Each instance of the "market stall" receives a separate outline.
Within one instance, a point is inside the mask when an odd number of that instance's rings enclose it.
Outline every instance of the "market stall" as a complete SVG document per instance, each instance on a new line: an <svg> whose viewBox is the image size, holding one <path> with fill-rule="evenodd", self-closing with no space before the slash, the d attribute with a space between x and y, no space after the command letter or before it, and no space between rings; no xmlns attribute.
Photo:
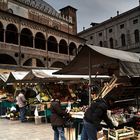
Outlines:
<svg viewBox="0 0 140 140"><path fill-rule="evenodd" d="M140 85L135 81L139 81L140 77L140 54L123 51L112 49L101 47L90 45L84 45L78 54L72 62L67 66L62 69L62 70L55 72L55 74L89 74L89 100L91 100L91 94L92 86L90 86L96 84L91 82L91 76L94 75L108 75L112 77L110 81L106 82L102 82L100 89L96 97L97 98L103 98L106 96L115 96L116 100L116 107L112 110L113 114L116 118L117 119L118 117L118 123L120 123L118 129L123 129L123 127L128 125L133 128L135 133L140 131L137 129L139 128L135 128L134 123L130 123L131 118L129 117L135 116L137 117L136 126L139 127L139 114L140 110L139 105L140 100L139 99L140 94L139 93L140 89ZM75 113L71 112L72 116L79 118L79 113L77 112ZM131 110L131 113L125 113L130 110L125 110L126 106L127 107ZM126 123L124 118L126 117L128 122ZM79 139L77 135L76 140Z"/></svg>
<svg viewBox="0 0 140 140"><path fill-rule="evenodd" d="M28 102L27 110L27 117L29 121L34 121L35 117L35 112L36 108L39 116L45 117L45 121L49 121L49 118L51 114L49 107L50 107L50 103L51 99L57 95L60 99L63 108L66 108L68 98L72 98L76 97L76 87L77 89L78 85L86 81L87 80L82 78L85 78L78 75L79 76L65 76L59 75L61 76L56 76L52 75L53 72L58 70L39 70L35 69L37 70L31 70L30 72L20 71L14 72L10 72L6 79L4 84L5 84L2 88L6 89L8 85L8 90L6 93L2 92L4 98L4 94L5 96L5 101L4 100L1 99L2 104L1 109L1 111L3 107L5 108L4 115L8 113L7 112L12 106L15 101L11 102L10 106L5 107L5 102L6 100L7 102L7 96L9 93L13 96L14 100L16 96L16 91L17 91L23 88L25 89L27 94L25 95ZM89 76L85 76L86 79ZM9 105L9 100L7 104L8 105Z"/></svg>

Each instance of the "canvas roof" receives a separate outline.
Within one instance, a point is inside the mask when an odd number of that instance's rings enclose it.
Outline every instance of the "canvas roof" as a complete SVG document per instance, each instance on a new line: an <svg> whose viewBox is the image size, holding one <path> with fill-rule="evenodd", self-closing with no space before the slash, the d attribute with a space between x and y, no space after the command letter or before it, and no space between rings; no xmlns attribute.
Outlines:
<svg viewBox="0 0 140 140"><path fill-rule="evenodd" d="M89 45L84 45L76 57L72 60L70 64L65 67L61 70L53 74L73 74L88 75L90 70L91 75L97 75L95 74L102 75L110 75L114 74L124 76L128 75L135 76L140 76L140 55L139 53L135 53L119 50L101 47L97 46Z"/></svg>

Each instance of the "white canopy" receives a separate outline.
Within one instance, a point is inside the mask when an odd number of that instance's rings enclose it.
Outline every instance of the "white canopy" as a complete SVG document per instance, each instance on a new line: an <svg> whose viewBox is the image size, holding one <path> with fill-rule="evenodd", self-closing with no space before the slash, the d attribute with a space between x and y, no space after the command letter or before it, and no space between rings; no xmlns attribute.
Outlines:
<svg viewBox="0 0 140 140"><path fill-rule="evenodd" d="M8 77L6 81L7 82L12 82L16 80L22 80L25 76L25 74L26 76L28 72L26 71L27 72L23 71L16 71L14 72L10 72Z"/></svg>

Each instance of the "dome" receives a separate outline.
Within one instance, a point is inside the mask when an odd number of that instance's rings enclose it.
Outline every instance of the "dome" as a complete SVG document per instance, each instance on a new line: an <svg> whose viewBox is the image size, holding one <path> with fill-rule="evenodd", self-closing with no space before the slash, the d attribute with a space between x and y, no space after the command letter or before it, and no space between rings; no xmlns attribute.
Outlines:
<svg viewBox="0 0 140 140"><path fill-rule="evenodd" d="M48 13L53 15L58 16L59 14L54 8L44 1L42 0L16 0L30 6L41 11L45 13Z"/></svg>

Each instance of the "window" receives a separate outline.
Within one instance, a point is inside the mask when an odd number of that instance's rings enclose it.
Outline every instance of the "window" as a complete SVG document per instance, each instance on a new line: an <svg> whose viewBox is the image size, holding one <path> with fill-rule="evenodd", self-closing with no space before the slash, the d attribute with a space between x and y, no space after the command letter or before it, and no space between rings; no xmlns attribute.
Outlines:
<svg viewBox="0 0 140 140"><path fill-rule="evenodd" d="M113 48L114 46L113 42L113 38L110 38L109 43L110 41L110 48Z"/></svg>
<svg viewBox="0 0 140 140"><path fill-rule="evenodd" d="M139 30L136 30L134 31L135 43L138 43L140 41Z"/></svg>
<svg viewBox="0 0 140 140"><path fill-rule="evenodd" d="M99 33L99 36L102 36L102 33Z"/></svg>
<svg viewBox="0 0 140 140"><path fill-rule="evenodd" d="M121 24L120 27L120 29L123 29L124 28L124 24Z"/></svg>
<svg viewBox="0 0 140 140"><path fill-rule="evenodd" d="M121 36L121 40L122 46L126 46L125 35L126 34L122 34Z"/></svg>
<svg viewBox="0 0 140 140"><path fill-rule="evenodd" d="M138 19L134 19L136 20L133 20L133 24L137 24L138 23Z"/></svg>
<svg viewBox="0 0 140 140"><path fill-rule="evenodd" d="M94 39L93 38L93 36L90 36L90 40Z"/></svg>
<svg viewBox="0 0 140 140"><path fill-rule="evenodd" d="M113 32L112 31L112 29L109 29L109 33Z"/></svg>
<svg viewBox="0 0 140 140"><path fill-rule="evenodd" d="M100 40L99 44L102 48L103 45L103 42L101 41Z"/></svg>

